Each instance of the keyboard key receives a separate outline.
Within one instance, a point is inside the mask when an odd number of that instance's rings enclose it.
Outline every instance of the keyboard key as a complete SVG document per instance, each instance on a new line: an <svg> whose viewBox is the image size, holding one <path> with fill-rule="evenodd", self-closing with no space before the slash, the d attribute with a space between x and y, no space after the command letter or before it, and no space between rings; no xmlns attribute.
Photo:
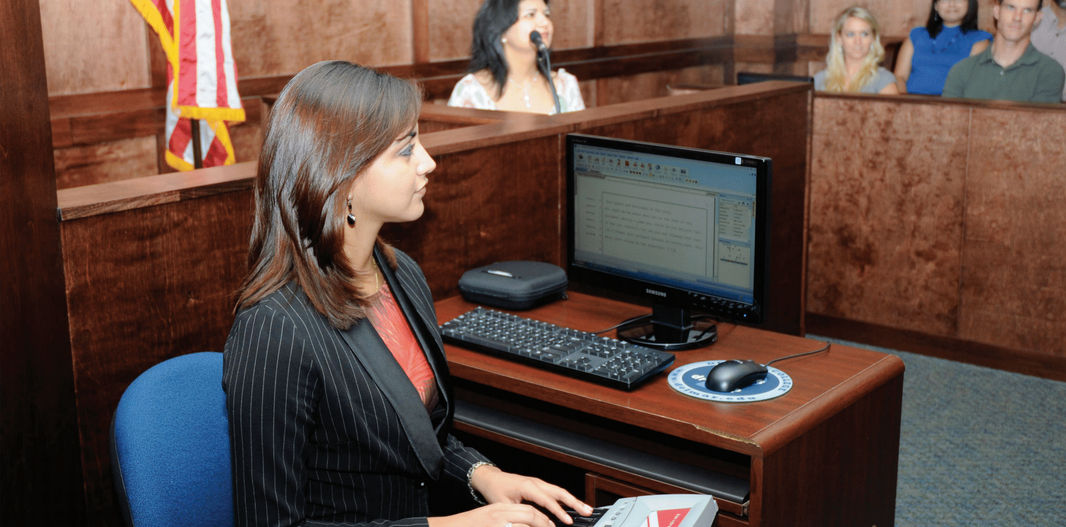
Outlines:
<svg viewBox="0 0 1066 527"><path fill-rule="evenodd" d="M675 360L672 354L581 331L494 310L478 307L440 325L441 333L445 341L480 351L494 354L608 386L630 390L666 369Z"/></svg>

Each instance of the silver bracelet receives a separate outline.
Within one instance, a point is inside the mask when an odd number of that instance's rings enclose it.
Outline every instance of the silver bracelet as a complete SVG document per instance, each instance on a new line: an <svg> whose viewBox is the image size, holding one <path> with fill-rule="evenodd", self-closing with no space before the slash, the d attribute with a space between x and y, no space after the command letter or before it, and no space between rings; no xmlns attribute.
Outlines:
<svg viewBox="0 0 1066 527"><path fill-rule="evenodd" d="M486 502L483 498L474 488L472 484L472 477L475 470L482 466L489 466L496 467L495 463L484 461L477 461L469 469L466 476L469 491L475 502L485 506Z"/></svg>

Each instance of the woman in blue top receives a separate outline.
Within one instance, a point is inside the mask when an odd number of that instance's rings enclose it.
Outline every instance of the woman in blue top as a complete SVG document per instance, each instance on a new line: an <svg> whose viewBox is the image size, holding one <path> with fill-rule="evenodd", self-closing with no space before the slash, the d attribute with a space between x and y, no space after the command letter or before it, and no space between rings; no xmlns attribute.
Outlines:
<svg viewBox="0 0 1066 527"><path fill-rule="evenodd" d="M984 51L990 43L992 35L988 32L977 29L978 0L933 0L926 26L914 28L900 49L895 66L895 77L900 93L940 95L949 71L954 64L967 57Z"/></svg>

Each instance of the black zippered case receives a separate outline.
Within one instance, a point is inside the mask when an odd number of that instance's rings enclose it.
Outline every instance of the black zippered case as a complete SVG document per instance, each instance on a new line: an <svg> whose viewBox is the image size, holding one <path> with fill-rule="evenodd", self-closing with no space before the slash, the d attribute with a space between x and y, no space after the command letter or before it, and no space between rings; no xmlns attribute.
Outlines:
<svg viewBox="0 0 1066 527"><path fill-rule="evenodd" d="M534 261L503 261L465 271L458 284L461 295L468 301L498 308L516 310L525 310L566 296L567 278L565 271L556 265Z"/></svg>

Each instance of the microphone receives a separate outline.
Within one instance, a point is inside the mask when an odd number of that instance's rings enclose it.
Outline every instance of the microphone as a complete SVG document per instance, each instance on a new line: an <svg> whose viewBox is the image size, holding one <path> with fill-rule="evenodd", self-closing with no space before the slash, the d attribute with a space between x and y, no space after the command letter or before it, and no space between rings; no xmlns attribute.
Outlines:
<svg viewBox="0 0 1066 527"><path fill-rule="evenodd" d="M552 82L550 56L549 51L543 40L541 35L538 31L534 30L530 34L530 41L537 47L537 65L541 72L547 80L553 99L556 114L561 113L561 103L553 81Z"/></svg>
<svg viewBox="0 0 1066 527"><path fill-rule="evenodd" d="M539 53L547 55L549 52L547 47L543 41L541 34L538 31L534 30L530 33L530 40L536 47Z"/></svg>

